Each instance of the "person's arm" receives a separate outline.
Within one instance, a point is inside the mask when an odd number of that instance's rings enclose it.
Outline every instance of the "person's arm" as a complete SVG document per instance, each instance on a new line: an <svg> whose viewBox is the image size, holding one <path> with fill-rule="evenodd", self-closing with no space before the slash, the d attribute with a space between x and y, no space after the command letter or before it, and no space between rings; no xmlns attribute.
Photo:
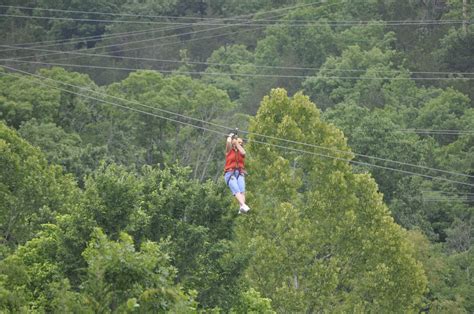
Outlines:
<svg viewBox="0 0 474 314"><path fill-rule="evenodd" d="M232 133L230 133L227 138L226 145L226 155L232 148L232 138L234 134Z"/></svg>
<svg viewBox="0 0 474 314"><path fill-rule="evenodd" d="M247 154L246 153L245 150L241 145L236 142L235 145L239 152L243 155Z"/></svg>

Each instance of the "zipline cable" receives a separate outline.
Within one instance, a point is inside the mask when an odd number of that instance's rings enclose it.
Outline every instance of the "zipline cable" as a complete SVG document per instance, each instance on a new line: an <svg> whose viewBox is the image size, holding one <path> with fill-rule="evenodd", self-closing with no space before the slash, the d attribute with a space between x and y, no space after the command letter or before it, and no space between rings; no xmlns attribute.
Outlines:
<svg viewBox="0 0 474 314"><path fill-rule="evenodd" d="M164 15L153 15L131 14L118 13L100 12L87 11L75 10L55 9L34 7L18 6L6 5L0 5L0 7L7 8L42 11L53 12L73 13L86 14L98 15L117 16L128 17L168 19L175 19L198 20L202 21L207 20L215 20L219 18L193 16L195 17L180 16ZM436 22L441 21L461 23L464 21L462 20L425 20L382 20L383 22L392 23L429 22ZM228 18L225 20L232 21L236 20L241 21L248 21L248 19L235 17L233 18ZM360 20L358 21L351 21L349 22L367 23L374 22L370 20ZM265 19L265 21L272 21L278 22L282 20L275 20ZM299 21L315 21L308 19L299 19Z"/></svg>
<svg viewBox="0 0 474 314"><path fill-rule="evenodd" d="M118 13L102 12L92 11L74 10L58 9L35 7L20 6L6 5L0 5L0 8L4 8L21 9L35 11L59 12L66 13L73 13L99 15L113 16L130 17L147 18L160 19L176 19L209 20L214 20L217 18L207 17L197 17L199 16L191 17L182 16L162 15L148 15L138 14ZM248 20L241 18L235 17L233 18L228 18L228 20ZM389 20L388 22L403 22L408 21L406 20ZM409 21L440 21L438 20L408 20ZM306 19L300 19L307 22L312 20ZM370 22L370 20L366 20L364 21L358 21L361 22ZM283 10L286 8L274 9L277 10ZM462 20L447 20L450 21L462 21ZM303 7L307 5L303 5L299 7ZM309 6L314 4L308 4ZM279 21L278 19L273 21ZM342 4L342 2L338 4ZM256 12L255 14L260 12Z"/></svg>
<svg viewBox="0 0 474 314"><path fill-rule="evenodd" d="M244 67L251 66L257 68L267 69L302 70L319 70L322 68L302 67L267 66L263 65L247 64L230 64L211 62L184 61L180 60L174 60L139 57L124 57L122 58L139 61L148 61L168 63L190 64L229 67ZM464 73L460 72L445 72L423 71L407 71L407 72L400 70L378 70L372 71L371 69L371 73L400 74L404 73L415 74L455 75L474 75L474 72L468 72ZM4 58L0 58L0 61L10 61L19 63L42 64L49 65L85 67L96 67L93 65L85 65L66 63L32 61ZM327 72L345 72L364 73L368 70L358 69L334 69ZM130 71L145 70L144 68L110 67L106 67L110 69ZM94 56L115 58L116 56L100 54L91 54ZM223 74L231 76L239 74L222 72ZM455 79L451 77L440 77L444 79ZM458 79L469 79L470 77L461 77ZM317 77L313 75L311 76L302 76L305 77ZM406 129L406 131L411 131L411 129ZM200 41L201 38L195 39ZM53 61L61 60L60 58Z"/></svg>
<svg viewBox="0 0 474 314"><path fill-rule="evenodd" d="M474 131L466 130L440 130L430 129L432 130L426 129L399 129L398 131L406 133L428 134L432 134L437 135L437 134L446 135L457 135L474 134Z"/></svg>
<svg viewBox="0 0 474 314"><path fill-rule="evenodd" d="M231 27L234 26L231 24L226 24L225 26L221 26L212 28L209 28L204 30L194 31L186 33L177 34L173 36L159 37L146 40L136 41L129 42L121 45L143 42L148 41L152 41L165 38L172 37L194 34L214 30ZM307 6L318 4L326 4L322 1L318 1L320 2L315 2L307 4L291 6L288 7L260 12L258 14L262 15L279 11L291 10ZM108 46L96 47L88 49L89 51L101 48L107 48L114 47L117 45L106 45ZM42 57L50 55L52 54L50 53L37 56L33 55L34 56L21 57L19 58ZM325 7L333 6L341 3L334 3L332 4L327 4ZM140 48L131 49L128 51L140 49L146 49L143 47L138 47ZM241 15L244 16L251 16L256 14L252 13L253 14ZM183 27L178 27L177 30L182 28L190 26L188 25ZM225 20L229 18L216 19L219 20ZM145 48L155 47L156 45L151 46ZM260 18L257 20L264 20L266 19ZM51 55L55 55L58 53L54 53ZM277 17L276 15L272 17ZM19 59L18 57L14 59ZM285 13L283 16L287 14ZM199 25L198 23L195 25Z"/></svg>
<svg viewBox="0 0 474 314"><path fill-rule="evenodd" d="M276 137L259 134L254 132L242 131L243 133L262 137L282 141L289 143L327 150L339 152L340 153L349 154L362 157L374 159L382 161L396 163L413 167L416 167L428 170L442 172L449 174L474 178L474 176L464 174L445 170L427 167L393 160L372 156L328 148L322 146L284 139ZM228 127L192 117L180 114L167 110L146 105L120 97L109 95L75 85L62 82L39 75L16 69L15 70L19 72L42 79L48 80L64 85L80 89L85 91L94 93L104 97L110 97L115 99L144 107L149 109L156 110L181 117L187 119L202 123L204 123L228 130L233 130Z"/></svg>
<svg viewBox="0 0 474 314"><path fill-rule="evenodd" d="M122 105L102 99L79 93L66 89L61 88L56 86L47 84L36 78L33 78L41 84L41 85L72 94L86 98L109 104L120 108L156 117L169 121L174 122L185 125L211 132L221 135L226 135L226 133L221 132L214 130L206 128L190 123L174 119L142 110ZM7 75L16 77L21 79L21 76L11 74L11 73L0 72L0 75ZM14 71L17 69L9 68L9 69Z"/></svg>
<svg viewBox="0 0 474 314"><path fill-rule="evenodd" d="M228 131L233 129L225 126L199 119L180 114L175 113L171 111L142 104L138 102L115 96L109 95L75 85L66 83L35 74L10 67L5 67L5 68L34 77L40 80L45 79L60 84L73 87L82 90L100 95L104 97L109 97L132 104L141 106L149 109L156 110L191 120L225 129ZM347 154L389 162L423 169L472 178L474 176L433 168L397 161L366 155L349 152L301 142L255 133L256 132L241 131L242 133L285 142L300 145ZM358 161L320 154L320 156L339 158L339 159L363 165L366 165L391 170L395 169L374 164ZM471 186L474 184L470 184L452 180L441 177L435 177L437 178L443 180ZM407 173L411 173L413 172L397 169L395 171ZM434 177L418 173L419 175L431 178L436 178ZM275 147L283 147L285 146L278 145ZM259 141L251 139L255 142L259 142Z"/></svg>
<svg viewBox="0 0 474 314"><path fill-rule="evenodd" d="M173 38L186 35L190 35L212 31L225 28L231 27L232 25L228 26L223 26L217 27L177 34L157 37L127 42L118 44L114 44L102 46L86 49L88 51L123 46L140 43L154 41L161 39ZM172 44L181 44L188 41L199 40L222 36L236 33L246 31L251 31L256 29L247 29L246 30L242 30L225 34L219 34L211 36L204 38L199 38L184 40L178 42L159 44L154 44L150 46L141 47L125 49L122 49L121 52L140 50L165 46ZM36 51L54 51L49 53L38 55L34 55L12 58L17 60L22 59L36 57L47 57L60 54L67 53L67 51L57 52L53 50L38 50ZM15 50L23 49L21 50L35 50L34 48L24 47L19 47ZM74 51L69 51L70 54L74 54ZM92 55L100 55L98 54L89 54Z"/></svg>
<svg viewBox="0 0 474 314"><path fill-rule="evenodd" d="M432 129L386 129L385 132L396 132L407 133L422 134L443 135L470 135L474 134L474 130L468 130L470 129L464 130L460 129L456 130L452 130ZM370 132L370 130L365 130L357 129L350 132L347 134L353 133Z"/></svg>
<svg viewBox="0 0 474 314"><path fill-rule="evenodd" d="M35 10L43 11L60 12L71 13L94 14L98 15L121 16L137 17L154 18L169 18L186 19L190 19L191 17L185 17L161 15L147 15L131 14L115 13L86 11L72 10L57 9L43 8L34 7L18 6L4 5L0 5L0 7L7 8L11 8ZM277 12L296 9L315 5L316 4L324 4L326 1L318 1L304 4L300 4L292 6L274 9L262 12L256 12L248 14L238 16L231 18L210 18L192 17L194 19L211 20L220 19L239 20L244 16L250 16L258 14L265 14L271 12ZM344 2L342 1L336 4L341 4Z"/></svg>
<svg viewBox="0 0 474 314"><path fill-rule="evenodd" d="M347 162L364 166L379 168L412 175L417 176L428 178L436 180L436 179L458 184L474 187L474 184L471 184L459 181L447 179L448 178L432 176L404 170L400 169L382 166L359 161L356 161L343 158L316 153L284 146L256 140L250 140L252 141L261 144L269 145L275 147L285 149L296 152L310 154L323 157L332 158L336 160L346 161Z"/></svg>
<svg viewBox="0 0 474 314"><path fill-rule="evenodd" d="M311 78L323 80L328 79L338 79L361 80L432 80L436 81L441 80L462 80L467 81L474 80L474 77L454 77L450 78L442 77L387 77L343 76L323 76L301 75L262 74L256 73L233 73L217 72L195 71L180 71L180 73L192 75L228 76L241 77L255 77L278 78L293 78L304 79ZM30 63L35 64L53 65L67 67L106 69L130 71L145 70L141 68L124 68L118 67L98 66L74 64L70 64L50 62L40 62L20 60L10 59L0 59L0 62ZM69 52L75 55L96 56L103 57L114 58L116 56L92 54L87 54L75 52ZM158 69L154 71L165 73L173 73L177 70L164 70ZM118 58L129 59L137 59L132 57L124 57L122 56ZM143 60L148 58L139 58ZM7 45L0 45L1 47Z"/></svg>
<svg viewBox="0 0 474 314"><path fill-rule="evenodd" d="M180 36L190 35L200 33L207 32L211 30L215 30L225 28L230 26L221 26L216 28L187 32L178 34L168 35L158 37L150 38L134 41L122 43L108 45L95 47L87 49L87 51L91 51L99 49L111 48L124 46L132 44L154 41L162 39L172 38ZM92 55L100 56L99 54L85 53L74 51L60 51L45 49L25 47L17 47L21 50L41 51L48 52L47 54L39 55L34 55L15 58L13 59L22 59L36 57L43 57L67 53L68 54L79 55L94 56ZM136 50L144 49L152 47L158 47L155 43L153 46L147 47L141 47L130 49L128 51ZM2 47L13 48L12 46L6 45L2 45ZM128 50L121 50L124 51Z"/></svg>
<svg viewBox="0 0 474 314"><path fill-rule="evenodd" d="M120 45L127 45L139 43L147 41L152 41L165 38L172 37L176 37L186 35L190 35L198 33L206 32L235 26L231 24L226 24L226 26L222 26L196 31L191 31L191 32L159 37L146 40L134 41L130 41ZM225 34L219 34L211 36L197 38L195 39L182 40L178 42L168 43L158 45L159 47L166 46L174 44L181 44L185 42L197 40L207 39L227 35L233 34L245 31L251 31L256 29L246 29L238 31ZM326 4L322 1L304 5L299 5L287 7L286 8L271 10L258 13L262 15L275 12L276 11L297 9L303 6L318 4L325 4L325 8L336 5L341 4L341 3ZM149 46L125 49L122 49L121 52L130 51L140 50L149 48L153 48L158 46L154 44ZM36 55L24 57L19 58L42 57L52 55L56 55L59 53L48 53L42 55L36 56ZM88 51L98 49L108 48L118 46L116 45L105 45L107 46L96 47L88 49ZM258 18L257 21L265 21L265 18ZM286 13L282 15L275 15L272 17L278 17L286 15ZM244 16L251 16L255 14L253 14L241 15ZM228 18L223 18L222 20L230 19ZM179 27L176 29L180 29L184 27ZM256 28L263 28L263 26Z"/></svg>
<svg viewBox="0 0 474 314"><path fill-rule="evenodd" d="M427 20L411 21L409 20L400 22L378 21L376 20L372 21L348 20L320 22L316 22L292 23L287 20L280 21L273 23L256 23L253 20L251 24L247 21L238 23L234 22L231 24L234 26L247 26L251 27L256 26L273 26L298 27L305 27L324 26L328 25L333 26L344 26L361 27L377 25L384 26L407 26L430 25L459 25L465 22L462 20ZM120 20L101 19L79 18L64 17L44 16L36 16L12 14L0 14L0 17L8 17L28 19L53 20L86 22L121 24L144 24L167 25L181 25L198 24L204 26L229 25L225 23L216 23L199 21L197 22L182 22L160 21L142 21Z"/></svg>
<svg viewBox="0 0 474 314"><path fill-rule="evenodd" d="M14 47L31 46L38 47L60 45L66 43L72 43L80 41L92 40L97 39L108 39L112 37L125 37L125 36L138 34L155 31L160 31L164 29L158 28L148 28L150 29L132 31L115 33L106 33L99 35L94 35L82 37L76 37L68 39L45 40L41 40L32 42L12 43L9 45ZM0 52L8 52L5 50L0 50ZM11 50L16 50L12 48Z"/></svg>
<svg viewBox="0 0 474 314"><path fill-rule="evenodd" d="M164 62L172 62L177 63L186 61L170 60L164 60L149 58L123 57L125 56L114 56L103 54L92 54L100 57L113 58L117 58L139 60L145 61ZM472 73L441 72L415 72L422 74L449 74L453 75L462 74L464 75ZM297 69L312 70L316 70L316 68L290 67L274 67L273 68L290 69ZM140 47L136 48L121 50L121 52L142 49L151 48L149 47ZM190 61L189 64L212 64L214 63L198 62L194 62ZM351 69L345 70L339 69L341 70L330 70L331 72L338 71L364 71ZM91 48L91 50L102 48L113 47L117 45L110 45L101 47ZM271 68L273 67L268 66L261 66L255 65L255 67ZM415 78L418 79L423 79L432 80L438 78ZM459 79L464 80L467 78L461 77L448 79ZM127 43L118 44L120 45L130 44L138 42L129 42ZM298 76L282 76L288 78L294 78ZM355 79L355 77L342 77L340 78ZM52 50L53 54L57 54L61 52L53 51ZM118 68L116 69L131 70L124 68ZM49 55L50 54L45 54L38 57ZM339 4L335 3L334 4L330 4L327 6ZM168 44L163 44L159 47L167 45ZM91 54L87 54L87 56L92 56ZM20 58L29 58L30 56L25 57ZM200 41L200 38L195 39ZM16 60L21 59L19 58L15 58ZM157 47L154 45L150 47ZM181 41L176 43L182 43ZM69 66L67 65L61 65L64 66ZM378 72L383 72L381 71L375 71ZM387 71L386 73L391 73ZM265 13L269 13L269 11ZM58 59L60 60L64 58Z"/></svg>
<svg viewBox="0 0 474 314"><path fill-rule="evenodd" d="M284 149L296 152L308 154L347 162L360 165L385 169L412 175L428 178L435 180L437 179L453 183L471 186L474 186L474 185L441 177L437 177L404 170L382 166L348 159L313 152L297 149L252 139L251 141L265 145ZM182 124L221 135L227 135L224 133L189 123L177 120L134 108L122 105L102 99L60 88L56 86L46 84L38 79L34 78L35 80L40 82L40 84L62 91L108 104L124 109L164 119L170 121ZM10 75L12 74L0 72L0 75ZM14 71L17 69L9 68ZM13 75L11 75L17 77L19 76Z"/></svg>
<svg viewBox="0 0 474 314"><path fill-rule="evenodd" d="M20 47L26 46L32 48L40 48L56 46L64 44L68 44L79 43L86 41L93 41L91 40L103 41L118 38L123 38L129 36L143 35L154 32L161 32L171 30L176 30L179 28L173 27L167 28L153 28L144 30L127 32L106 34L90 36L75 38L46 41L25 43L11 44L12 48L0 50L0 53L3 53L12 51L21 50Z"/></svg>
<svg viewBox="0 0 474 314"><path fill-rule="evenodd" d="M90 36L83 37L70 39L66 39L46 41L35 42L25 43L21 43L11 46L18 46L18 47L42 43L33 48L40 47L54 46L56 44L46 45L41 45L45 43L57 42L61 42L57 44L65 43L80 42L89 39L93 39L97 38L102 40L103 38L108 39L112 37L119 37L131 35L138 35L145 34L149 32L161 31L170 30L178 30L192 25L187 25L179 27L159 28L153 28L145 30L128 32L120 33ZM18 48L14 48L12 49L4 50L0 50L0 52L5 52L19 49ZM211 18L214 20L227 20L227 18ZM241 16L247 16L246 14ZM247 15L252 15L251 13Z"/></svg>

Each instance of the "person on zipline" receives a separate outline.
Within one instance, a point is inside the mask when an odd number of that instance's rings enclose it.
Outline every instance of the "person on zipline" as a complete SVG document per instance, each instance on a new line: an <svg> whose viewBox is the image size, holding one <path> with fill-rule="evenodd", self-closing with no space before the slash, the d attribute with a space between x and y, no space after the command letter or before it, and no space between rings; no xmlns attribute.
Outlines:
<svg viewBox="0 0 474 314"><path fill-rule="evenodd" d="M230 133L227 138L226 145L226 161L224 170L225 174L224 177L226 183L235 197L238 201L240 205L239 213L247 213L250 209L245 203L245 176L247 173L245 170L245 157L246 153L243 147L243 139L238 137L234 133Z"/></svg>

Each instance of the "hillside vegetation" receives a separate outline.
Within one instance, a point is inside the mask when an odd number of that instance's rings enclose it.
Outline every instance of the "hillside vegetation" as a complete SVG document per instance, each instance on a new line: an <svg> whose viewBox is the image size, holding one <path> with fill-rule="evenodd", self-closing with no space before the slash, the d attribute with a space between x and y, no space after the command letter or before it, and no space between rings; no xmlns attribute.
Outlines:
<svg viewBox="0 0 474 314"><path fill-rule="evenodd" d="M0 0L0 297L0 312L11 313L221 313L394 313L474 313L474 45L473 6L469 0L420 1L364 0L167 1L95 0L69 1L63 0ZM245 140L249 213L239 216L238 207L223 179L225 137L237 127Z"/></svg>

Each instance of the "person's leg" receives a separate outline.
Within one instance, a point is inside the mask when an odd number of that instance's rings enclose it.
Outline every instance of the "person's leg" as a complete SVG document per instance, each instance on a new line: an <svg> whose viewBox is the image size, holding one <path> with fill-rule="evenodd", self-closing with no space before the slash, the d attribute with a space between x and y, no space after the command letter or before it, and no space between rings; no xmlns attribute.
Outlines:
<svg viewBox="0 0 474 314"><path fill-rule="evenodd" d="M235 196L238 201L240 205L241 206L245 205L245 197L243 193L236 193Z"/></svg>
<svg viewBox="0 0 474 314"><path fill-rule="evenodd" d="M224 178L233 195L235 196L241 207L245 204L245 200L243 197L239 187L238 181L232 172L227 172Z"/></svg>
<svg viewBox="0 0 474 314"><path fill-rule="evenodd" d="M241 202L241 207L245 213L251 209L246 205L245 190L245 176L246 175L242 174L240 176L239 174L237 181L241 196L242 204Z"/></svg>

